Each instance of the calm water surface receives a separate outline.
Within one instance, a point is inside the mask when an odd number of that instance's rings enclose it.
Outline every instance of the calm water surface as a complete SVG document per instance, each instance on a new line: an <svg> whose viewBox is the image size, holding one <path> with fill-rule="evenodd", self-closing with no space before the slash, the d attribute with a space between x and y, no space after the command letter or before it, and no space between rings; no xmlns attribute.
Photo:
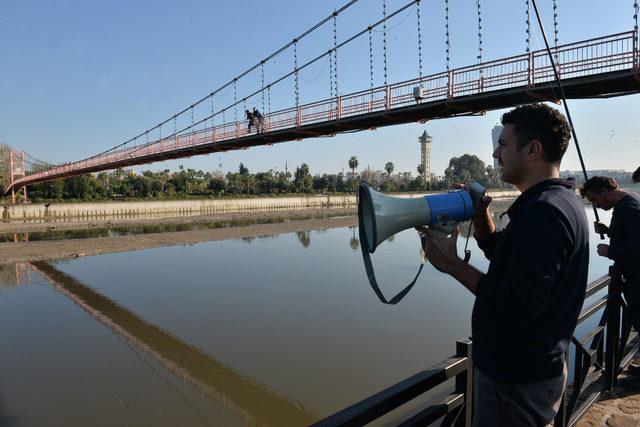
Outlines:
<svg viewBox="0 0 640 427"><path fill-rule="evenodd" d="M369 287L362 264L356 228L344 228L235 240L103 255L67 261L11 265L0 272L0 426L79 425L306 425L451 356L455 349L455 340L469 336L472 295L453 280L427 266L414 290L397 306L382 305ZM420 262L417 235L409 230L384 243L374 254L374 264L384 292L390 297L409 281ZM596 256L595 245L601 241L593 235L590 281L606 273L608 261ZM483 270L488 265L471 239L472 264ZM602 219L608 223L611 214L605 213ZM465 246L461 236L459 251Z"/></svg>

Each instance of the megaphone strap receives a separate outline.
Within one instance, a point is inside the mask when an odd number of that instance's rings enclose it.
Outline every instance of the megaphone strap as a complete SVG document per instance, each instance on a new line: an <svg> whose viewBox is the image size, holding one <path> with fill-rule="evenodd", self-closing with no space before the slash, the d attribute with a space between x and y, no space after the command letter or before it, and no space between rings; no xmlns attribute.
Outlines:
<svg viewBox="0 0 640 427"><path fill-rule="evenodd" d="M425 264L421 264L413 280L401 291L389 300L384 296L377 283L369 252L367 250L365 246L366 238L364 235L364 229L361 216L359 214L359 232L360 244L367 276L370 284L374 292L382 303L391 305L395 305L405 297L415 284Z"/></svg>

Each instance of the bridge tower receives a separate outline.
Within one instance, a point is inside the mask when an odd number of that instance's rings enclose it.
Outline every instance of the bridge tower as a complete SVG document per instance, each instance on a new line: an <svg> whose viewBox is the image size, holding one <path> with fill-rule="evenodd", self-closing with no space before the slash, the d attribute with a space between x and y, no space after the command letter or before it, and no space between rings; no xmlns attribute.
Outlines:
<svg viewBox="0 0 640 427"><path fill-rule="evenodd" d="M425 181L429 181L431 177L430 162L430 147L432 140L432 138L425 130L421 136L419 137L419 141L421 145L421 163L423 170L423 177Z"/></svg>
<svg viewBox="0 0 640 427"><path fill-rule="evenodd" d="M14 181L16 177L21 178L26 176L26 155L24 151L19 152L15 152L11 150L10 152L9 167L9 180L11 187L11 200L12 204L16 204L16 198L15 189L13 185ZM27 191L26 186L21 187L23 191L24 200L25 204L27 200Z"/></svg>

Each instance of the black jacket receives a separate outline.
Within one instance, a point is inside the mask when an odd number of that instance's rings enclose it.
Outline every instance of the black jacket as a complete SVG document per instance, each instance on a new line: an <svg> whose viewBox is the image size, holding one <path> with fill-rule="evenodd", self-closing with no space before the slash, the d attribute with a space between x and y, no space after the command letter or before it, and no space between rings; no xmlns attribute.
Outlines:
<svg viewBox="0 0 640 427"><path fill-rule="evenodd" d="M572 182L559 179L550 179L534 185L519 196L507 212L510 221L505 229L478 243L490 262L488 272L478 281L472 317L473 351L474 362L479 370L490 377L513 383L534 382L561 376L564 365L564 354L570 343L584 299L587 281L589 253L588 246L588 224L583 204L576 194Z"/></svg>
<svg viewBox="0 0 640 427"><path fill-rule="evenodd" d="M640 196L633 193L629 193L616 203L614 207L609 233L610 237L610 245L608 256L610 259L614 260L616 265L628 281L640 284ZM640 288L636 291L640 292Z"/></svg>

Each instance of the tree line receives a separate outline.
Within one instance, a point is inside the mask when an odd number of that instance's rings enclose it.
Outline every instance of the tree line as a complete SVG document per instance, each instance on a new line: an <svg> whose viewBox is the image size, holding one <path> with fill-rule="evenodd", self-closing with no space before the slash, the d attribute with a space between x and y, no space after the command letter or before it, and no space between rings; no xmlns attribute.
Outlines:
<svg viewBox="0 0 640 427"><path fill-rule="evenodd" d="M498 171L484 164L477 156L467 154L451 159L443 177L424 180L421 165L417 169L417 176L409 172L394 173L395 167L392 162L387 162L382 170L366 169L358 172L359 161L355 155L347 160L350 172L313 174L307 162L297 166L293 172L269 170L253 173L241 162L237 171L224 174L180 167L174 173L169 170L136 172L122 169L94 174L87 174L35 184L28 189L28 197L31 202L106 200L115 199L174 199L185 198L238 196L328 193L355 193L360 183L364 182L381 191L398 192L439 191L449 189L453 183L475 180L490 188L503 188ZM6 176L0 176L3 182L7 182Z"/></svg>

